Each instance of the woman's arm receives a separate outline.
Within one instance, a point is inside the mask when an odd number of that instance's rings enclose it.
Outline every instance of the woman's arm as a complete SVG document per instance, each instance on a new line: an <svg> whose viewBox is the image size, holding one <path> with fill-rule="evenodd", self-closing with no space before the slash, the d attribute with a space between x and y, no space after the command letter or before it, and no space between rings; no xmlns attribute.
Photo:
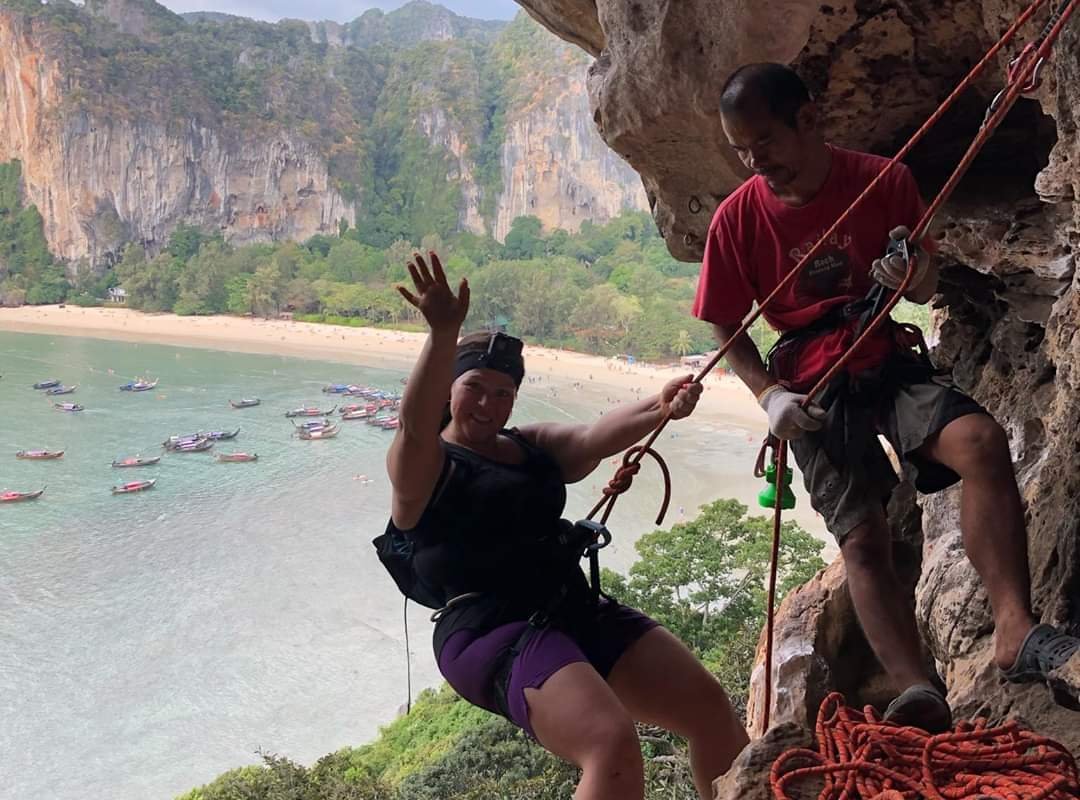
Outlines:
<svg viewBox="0 0 1080 800"><path fill-rule="evenodd" d="M533 443L553 456L562 469L566 482L578 482L593 471L603 459L623 451L653 431L669 411L673 419L680 419L689 415L694 409L703 389L701 383L692 383L694 375L687 375L668 382L658 395L641 401L619 406L591 425L573 425L554 423L542 423L524 426L519 429L520 433Z"/></svg>
<svg viewBox="0 0 1080 800"><path fill-rule="evenodd" d="M421 311L430 328L429 336L405 387L399 414L400 424L387 454L387 468L392 485L392 516L395 526L402 530L409 530L417 524L430 498L442 468L445 455L440 442L440 424L453 379L453 367L458 335L469 306L469 287L463 278L456 298L451 290L438 256L431 252L431 271L418 253L408 267L417 295L401 287L397 289L407 301Z"/></svg>

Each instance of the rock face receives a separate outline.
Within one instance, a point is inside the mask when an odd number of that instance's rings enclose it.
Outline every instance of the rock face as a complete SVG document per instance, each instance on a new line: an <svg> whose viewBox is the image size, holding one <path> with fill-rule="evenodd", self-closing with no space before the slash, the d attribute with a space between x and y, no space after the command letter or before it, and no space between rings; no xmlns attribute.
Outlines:
<svg viewBox="0 0 1080 800"><path fill-rule="evenodd" d="M355 221L355 209L331 185L326 161L306 140L290 132L226 131L192 123L179 128L149 119L128 119L82 111L64 112L64 99L71 85L60 60L51 56L49 46L30 21L0 11L0 161L21 160L26 198L38 207L45 221L45 233L54 254L68 261L86 257L93 263L115 257L125 242L162 243L180 220L222 231L232 242L243 243L291 238L303 240L318 232L336 232L339 220Z"/></svg>
<svg viewBox="0 0 1080 800"><path fill-rule="evenodd" d="M586 95L584 70L580 67L564 74L562 78L549 80L531 97L508 112L505 139L501 154L503 181L495 218L494 235L500 242L504 239L514 219L528 214L539 217L547 229L561 228L576 232L584 220L607 220L625 209L648 210L647 199L639 180L627 163L604 144L592 124Z"/></svg>
<svg viewBox="0 0 1080 800"><path fill-rule="evenodd" d="M590 100L604 139L641 172L671 252L689 261L700 258L705 231L717 202L737 185L742 174L723 150L716 94L736 64L774 59L795 65L819 97L830 139L840 145L892 154L1027 5L1014 0L975 2L848 3L770 2L739 4L710 0L616 2L584 0L520 0L539 20L597 55L590 73ZM936 335L936 359L998 419L1008 433L1027 514L1034 604L1041 618L1080 633L1080 285L1074 251L1080 239L1080 211L1076 204L1080 147L1075 109L1080 108L1080 47L1075 20L1060 41L1035 98L1019 103L938 220L944 266ZM1002 687L992 660L991 622L985 593L964 554L959 531L959 488L922 500L922 572L916 593L919 624L959 715L1016 716L1075 749L1080 749L1080 717L1052 701L1045 686ZM840 577L828 572L818 586L808 587L788 600L778 636L781 648L778 720L805 722L810 696L839 683L834 671L835 625L845 625ZM1041 15L908 161L927 194L938 190L978 127L986 104L1003 82L1004 64L1046 21ZM811 680L785 688L791 671ZM1058 688L1067 684L1075 670L1057 678ZM594 19L604 38L595 40Z"/></svg>
<svg viewBox="0 0 1080 800"><path fill-rule="evenodd" d="M340 223L389 214L423 227L435 219L443 226L504 237L515 217L534 213L548 226L576 230L585 218L602 223L626 209L648 209L639 176L602 142L591 120L585 88L586 57L524 18L520 23L473 21L421 0L388 14L373 9L349 24L283 22L277 27L210 12L179 17L151 0L95 0L48 14L11 10L0 0L0 161L21 160L26 199L41 211L50 248L60 258L107 265L130 240L156 251L180 222L220 231L234 244L309 237L317 233L336 233ZM214 25L234 46L204 63L162 69L174 35L190 50L190 37L207 36ZM153 67L184 86L139 85L138 67L156 57ZM410 132L425 138L428 154L394 149ZM452 209L427 213L414 210L432 196ZM105 29L112 38L99 49L87 48L88 41ZM419 198L385 188L395 177ZM113 69L123 75L123 88L110 78ZM222 69L219 57L236 61Z"/></svg>

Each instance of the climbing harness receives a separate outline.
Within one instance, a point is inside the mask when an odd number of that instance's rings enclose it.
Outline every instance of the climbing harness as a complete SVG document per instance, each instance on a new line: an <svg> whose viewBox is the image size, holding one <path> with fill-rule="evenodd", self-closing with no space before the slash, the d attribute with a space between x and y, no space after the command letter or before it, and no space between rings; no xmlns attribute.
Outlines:
<svg viewBox="0 0 1080 800"><path fill-rule="evenodd" d="M797 749L786 752L773 763L769 779L775 800L789 800L807 796L805 783L811 779L825 782L817 800L923 800L974 800L996 798L1044 800L1065 800L1080 797L1080 781L1075 760L1064 746L1020 728L1015 721L991 728L984 719L957 723L956 730L932 736L919 728L885 723L871 705L861 713L846 706L842 694L832 693L821 702L816 725L817 750Z"/></svg>
<svg viewBox="0 0 1080 800"><path fill-rule="evenodd" d="M907 257L908 268L904 278L895 291L881 290L878 313L865 325L850 347L809 391L802 405L805 409L846 365L886 319L909 288L917 267L917 256L913 246L924 239L933 219L952 194L985 144L1020 97L1039 87L1041 72L1057 39L1079 4L1080 0L1060 0L1040 34L1009 63L1005 87L992 100L979 130L952 174L930 204L909 237L892 245L896 252ZM726 354L734 342L744 335L776 298L787 289L852 213L870 194L892 168L908 155L1019 32L1049 0L1034 0L1011 26L846 210L747 318L694 378L693 383L701 383ZM623 464L604 492L604 497L588 515L589 520L603 508L602 523L606 521L619 494L627 490L643 456L647 453L656 459L665 473L665 500L656 524L661 523L669 499L670 483L666 467L652 446L672 417L666 415L645 442L627 451ZM773 634L781 520L785 493L777 490L768 598L762 731L768 730L772 689ZM774 446L775 475L785 476L787 468L787 441L777 441Z"/></svg>

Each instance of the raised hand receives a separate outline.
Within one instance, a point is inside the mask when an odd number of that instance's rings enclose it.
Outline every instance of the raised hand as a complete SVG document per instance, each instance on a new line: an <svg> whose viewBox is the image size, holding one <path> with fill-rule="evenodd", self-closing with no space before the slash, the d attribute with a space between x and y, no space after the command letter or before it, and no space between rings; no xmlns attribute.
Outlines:
<svg viewBox="0 0 1080 800"><path fill-rule="evenodd" d="M396 287L400 294L422 314L432 331L451 331L455 333L459 330L468 312L470 293L466 278L461 279L456 297L450 288L444 270L436 253L428 252L431 263L430 269L422 256L417 252L407 266L416 291L415 295L403 286Z"/></svg>

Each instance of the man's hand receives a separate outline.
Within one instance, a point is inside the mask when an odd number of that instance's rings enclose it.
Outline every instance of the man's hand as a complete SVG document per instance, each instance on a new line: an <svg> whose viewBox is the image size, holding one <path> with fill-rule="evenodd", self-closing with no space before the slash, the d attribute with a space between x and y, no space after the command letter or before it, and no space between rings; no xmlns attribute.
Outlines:
<svg viewBox="0 0 1080 800"><path fill-rule="evenodd" d="M807 396L788 391L778 384L772 384L758 398L759 405L766 411L769 419L769 428L773 435L783 440L790 440L799 438L809 431L819 430L827 413L822 408L814 404L809 405L804 412L801 404Z"/></svg>
<svg viewBox="0 0 1080 800"><path fill-rule="evenodd" d="M872 278L877 282L892 290L897 290L901 284L907 272L908 264L900 253L891 253L873 261L870 273ZM913 276L907 287L909 291L919 286L925 277L930 265L930 254L924 250L915 247L917 262ZM905 240L910 234L910 230L904 226L900 226L890 231L890 238L897 242ZM914 248L910 242L907 247Z"/></svg>

